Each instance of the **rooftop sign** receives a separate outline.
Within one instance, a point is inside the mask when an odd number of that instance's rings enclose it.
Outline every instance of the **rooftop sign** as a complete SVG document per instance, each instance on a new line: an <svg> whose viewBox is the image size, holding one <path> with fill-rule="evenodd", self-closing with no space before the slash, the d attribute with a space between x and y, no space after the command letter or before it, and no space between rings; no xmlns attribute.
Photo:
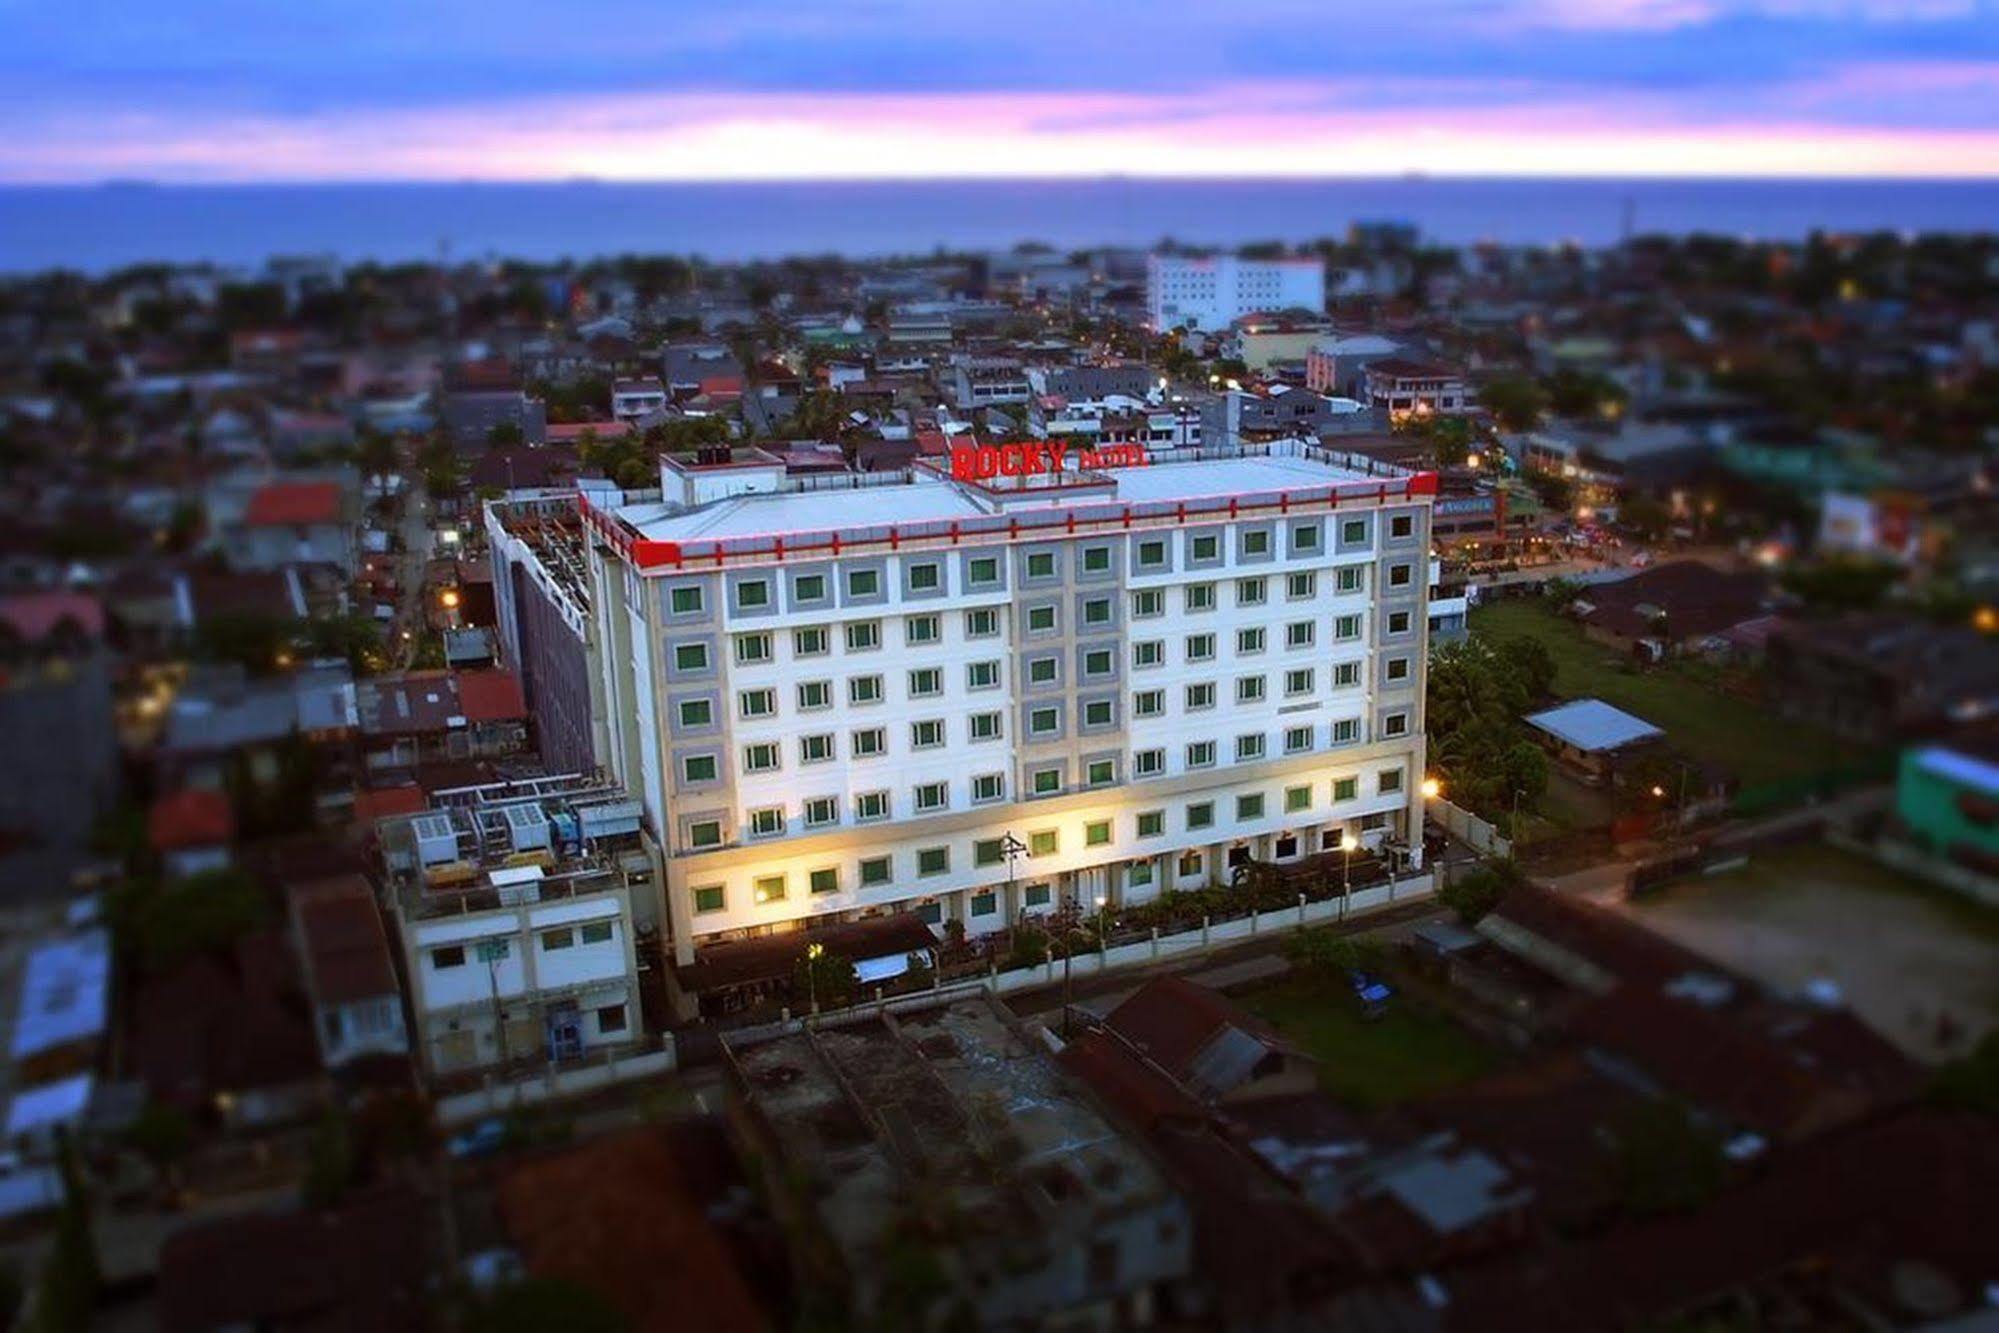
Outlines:
<svg viewBox="0 0 1999 1333"><path fill-rule="evenodd" d="M1003 444L959 444L950 450L950 474L955 481L981 481L1000 476L1010 477L1055 474L1065 471L1065 459L1072 453L1069 443L1058 441ZM1145 466L1150 461L1142 444L1122 444L1075 450L1075 467L1080 470Z"/></svg>

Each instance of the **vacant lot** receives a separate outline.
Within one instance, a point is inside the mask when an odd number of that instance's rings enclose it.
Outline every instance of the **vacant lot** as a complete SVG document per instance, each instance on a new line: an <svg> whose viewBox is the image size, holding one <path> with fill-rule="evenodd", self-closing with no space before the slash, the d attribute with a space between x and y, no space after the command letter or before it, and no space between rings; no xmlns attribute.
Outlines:
<svg viewBox="0 0 1999 1333"><path fill-rule="evenodd" d="M1759 855L1740 871L1678 883L1627 907L1647 924L1706 956L1784 992L1824 977L1840 985L1846 1001L1863 1020L1915 1057L1928 1061L1964 1051L1968 1040L1942 1050L1936 1040L1936 1016L1945 1011L1972 1038L1999 1025L1999 913L1903 877L1859 855L1810 844Z"/></svg>
<svg viewBox="0 0 1999 1333"><path fill-rule="evenodd" d="M1375 1109L1400 1103L1475 1078L1493 1067L1494 1057L1485 1046L1440 1014L1428 1010L1411 997L1397 993L1384 1016L1371 1022L1363 1018L1360 1003L1343 983L1303 969L1295 969L1282 980L1235 997L1236 1002L1265 1020L1321 1062L1320 1085L1336 1100L1359 1109Z"/></svg>
<svg viewBox="0 0 1999 1333"><path fill-rule="evenodd" d="M1681 667L1656 668L1642 673L1631 668L1624 657L1584 638L1580 628L1537 601L1503 601L1483 606L1472 612L1472 628L1498 639L1524 635L1542 641L1557 663L1556 691L1564 697L1598 697L1665 730L1673 744L1696 758L1722 766L1746 787L1822 774L1860 759L1861 750L1837 738L1779 717L1756 704L1718 690Z"/></svg>

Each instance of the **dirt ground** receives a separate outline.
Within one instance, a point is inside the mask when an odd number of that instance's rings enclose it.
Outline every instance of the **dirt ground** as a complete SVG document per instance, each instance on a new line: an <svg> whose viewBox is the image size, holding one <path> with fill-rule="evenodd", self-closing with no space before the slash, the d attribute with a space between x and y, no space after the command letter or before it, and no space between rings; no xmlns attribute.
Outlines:
<svg viewBox="0 0 1999 1333"><path fill-rule="evenodd" d="M1793 992L1822 977L1837 983L1854 1012L1913 1057L1933 1063L1963 1053L1986 1032L1999 1026L1999 914L1888 870L1859 855L1812 844L1759 855L1739 871L1675 884L1625 908L1682 944L1781 991ZM1939 1014L1958 1029L1954 1040L1939 1042Z"/></svg>

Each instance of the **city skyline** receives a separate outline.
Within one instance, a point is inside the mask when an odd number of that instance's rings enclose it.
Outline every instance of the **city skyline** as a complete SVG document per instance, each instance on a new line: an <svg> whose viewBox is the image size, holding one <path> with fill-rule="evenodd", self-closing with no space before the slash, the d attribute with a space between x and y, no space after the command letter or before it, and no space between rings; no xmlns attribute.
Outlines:
<svg viewBox="0 0 1999 1333"><path fill-rule="evenodd" d="M1285 0L1264 0L1226 12L1152 10L1142 25L1115 8L1085 15L1038 0L1005 10L883 4L848 12L757 2L719 14L632 3L576 17L525 6L386 8L306 25L247 6L209 0L136 18L89 2L54 14L15 9L3 71L13 91L15 133L0 150L0 182L410 180L603 178L717 180L1045 176L1602 175L1991 177L1999 174L1999 24L1986 0L1894 4L1677 0L1561 0L1553 4L1424 0L1386 15L1338 16Z"/></svg>

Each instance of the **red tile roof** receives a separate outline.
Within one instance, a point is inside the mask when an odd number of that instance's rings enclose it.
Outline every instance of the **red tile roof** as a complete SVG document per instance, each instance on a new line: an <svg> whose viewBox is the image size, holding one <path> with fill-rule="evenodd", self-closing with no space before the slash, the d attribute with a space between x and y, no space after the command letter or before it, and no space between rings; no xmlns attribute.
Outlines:
<svg viewBox="0 0 1999 1333"><path fill-rule="evenodd" d="M341 514L341 490L336 482L273 482L262 487L252 495L245 514L245 522L251 526L298 526L339 522Z"/></svg>
<svg viewBox="0 0 1999 1333"><path fill-rule="evenodd" d="M290 896L301 939L306 983L312 998L319 1004L344 1004L400 994L386 938L371 886L360 874L294 885Z"/></svg>
<svg viewBox="0 0 1999 1333"><path fill-rule="evenodd" d="M421 787L410 785L389 788L356 790L353 813L356 823L371 824L380 819L394 816L420 813L428 807L428 798Z"/></svg>
<svg viewBox="0 0 1999 1333"><path fill-rule="evenodd" d="M42 591L14 594L0 599L0 621L29 643L40 643L66 621L93 638L101 637L104 629L104 613L101 601L87 594L67 591Z"/></svg>
<svg viewBox="0 0 1999 1333"><path fill-rule="evenodd" d="M219 792L201 789L186 789L160 798L150 809L148 820L150 846L161 852L226 844L234 834L233 816L227 797Z"/></svg>
<svg viewBox="0 0 1999 1333"><path fill-rule="evenodd" d="M470 723L525 719L527 711L519 679L513 672L503 669L464 670L456 674L461 715Z"/></svg>

